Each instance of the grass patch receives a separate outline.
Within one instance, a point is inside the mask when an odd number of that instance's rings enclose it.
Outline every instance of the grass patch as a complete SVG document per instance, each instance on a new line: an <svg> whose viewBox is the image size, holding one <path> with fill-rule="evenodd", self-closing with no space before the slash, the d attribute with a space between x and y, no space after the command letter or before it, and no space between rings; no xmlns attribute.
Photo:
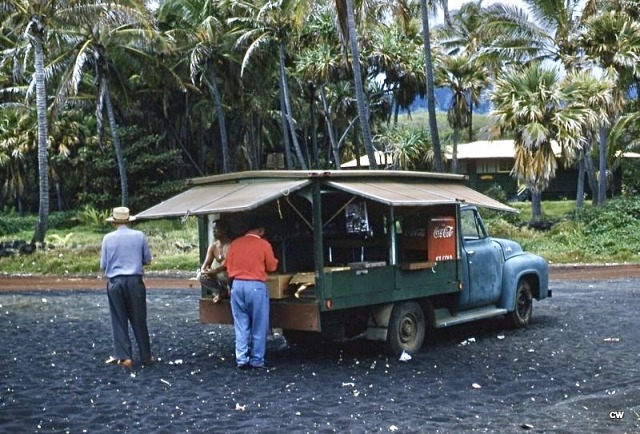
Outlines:
<svg viewBox="0 0 640 434"><path fill-rule="evenodd" d="M538 231L527 228L531 213L530 203L511 204L521 211L517 218L506 223L493 213L489 215L486 222L493 236L513 239L521 244L524 249L540 255L552 263L558 264L577 263L640 263L640 199L632 197L619 197L608 201L604 207L595 207L589 202L581 209L576 209L574 201L549 201L543 203L543 219L553 223L549 231Z"/></svg>
<svg viewBox="0 0 640 434"><path fill-rule="evenodd" d="M52 228L47 232L45 248L38 248L34 253L27 255L18 254L0 258L0 273L5 274L17 273L21 274L90 275L97 275L102 273L99 267L101 243L104 235L113 228L97 220L92 224L88 223L69 228ZM178 271L197 270L199 263L197 219L192 218L182 225L177 219L139 222L134 224L134 228L141 230L146 234L153 257L152 263L145 269L149 271ZM33 234L33 230L21 229L10 234L2 235L0 241L23 240L29 242Z"/></svg>

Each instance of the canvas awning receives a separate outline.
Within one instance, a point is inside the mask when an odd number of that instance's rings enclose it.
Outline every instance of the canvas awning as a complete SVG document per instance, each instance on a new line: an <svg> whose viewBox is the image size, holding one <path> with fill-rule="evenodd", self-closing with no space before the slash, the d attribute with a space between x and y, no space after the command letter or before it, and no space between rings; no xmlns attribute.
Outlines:
<svg viewBox="0 0 640 434"><path fill-rule="evenodd" d="M247 211L304 187L310 183L308 179L284 180L264 181L257 183L240 182L197 185L186 191L162 202L136 215L136 218L141 219L180 217L186 215L201 215L221 213Z"/></svg>
<svg viewBox="0 0 640 434"><path fill-rule="evenodd" d="M472 189L463 185L451 183L406 183L378 181L349 181L331 181L327 184L337 189L361 196L392 206L420 206L453 203L465 203L496 210L511 212L518 212L517 210Z"/></svg>

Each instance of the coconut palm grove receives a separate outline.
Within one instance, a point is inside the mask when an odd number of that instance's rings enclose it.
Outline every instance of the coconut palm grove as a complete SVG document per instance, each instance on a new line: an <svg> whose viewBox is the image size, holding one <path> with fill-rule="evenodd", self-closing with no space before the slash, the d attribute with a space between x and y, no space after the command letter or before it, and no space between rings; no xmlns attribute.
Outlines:
<svg viewBox="0 0 640 434"><path fill-rule="evenodd" d="M0 213L38 214L32 244L44 241L51 212L81 209L104 210L122 204L138 211L183 190L187 178L247 170L292 169L340 169L344 162L367 155L369 163L363 170L395 169L461 173L457 160L457 144L480 140L514 139L515 162L511 172L531 193L533 220L540 216L541 195L560 167L575 166L589 183L595 205L606 201L606 174L616 169L639 146L640 106L640 0L525 0L526 10L506 2L486 5L480 0L466 2L458 10L449 10L448 0L160 0L155 2L75 0L0 0ZM408 122L416 113L416 101L426 101L426 122ZM378 151L388 156L391 163L383 166L374 158ZM484 107L488 121L481 127L475 124ZM447 121L438 125L439 113Z"/></svg>

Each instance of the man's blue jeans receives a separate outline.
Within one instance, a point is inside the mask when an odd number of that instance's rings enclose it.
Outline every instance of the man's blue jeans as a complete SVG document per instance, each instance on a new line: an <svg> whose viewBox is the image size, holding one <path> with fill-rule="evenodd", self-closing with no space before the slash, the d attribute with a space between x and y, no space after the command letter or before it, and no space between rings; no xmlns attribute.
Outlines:
<svg viewBox="0 0 640 434"><path fill-rule="evenodd" d="M269 293L265 282L234 279L231 294L231 305L234 323L236 363L240 366L248 364L252 366L262 366L265 362L266 343L269 326Z"/></svg>

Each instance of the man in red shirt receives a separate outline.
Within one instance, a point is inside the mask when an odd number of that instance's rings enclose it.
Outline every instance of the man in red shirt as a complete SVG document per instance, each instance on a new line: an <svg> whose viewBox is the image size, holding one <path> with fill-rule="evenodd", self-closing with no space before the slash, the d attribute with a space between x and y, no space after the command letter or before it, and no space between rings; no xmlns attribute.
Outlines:
<svg viewBox="0 0 640 434"><path fill-rule="evenodd" d="M275 256L271 244L263 238L265 231L264 226L258 222L252 222L248 231L242 236L234 240L229 247L225 264L229 278L233 280L231 292L231 306L234 323L236 364L239 369L267 369L265 362L266 343L269 326L269 292L266 284L267 273L275 271L278 265L278 261Z"/></svg>

